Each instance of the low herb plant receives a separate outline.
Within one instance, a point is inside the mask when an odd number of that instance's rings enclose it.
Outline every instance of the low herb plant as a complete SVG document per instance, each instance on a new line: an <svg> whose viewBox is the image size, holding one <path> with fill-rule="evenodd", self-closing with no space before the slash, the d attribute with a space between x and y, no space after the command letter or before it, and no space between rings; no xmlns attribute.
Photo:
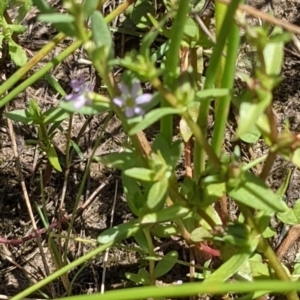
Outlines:
<svg viewBox="0 0 300 300"><path fill-rule="evenodd" d="M267 185L266 180L278 155L300 167L299 136L289 131L288 125L279 133L272 109L273 90L280 82L284 43L290 40L290 34L268 24L261 26L249 26L238 7L244 1L232 1L227 5L215 1L215 38L208 37L195 20L205 1L166 1L162 4L166 14L155 16L155 5L150 1L126 1L105 17L98 11L105 1L91 0L84 1L64 0L64 14L55 11L45 0L33 0L34 5L40 10L39 19L55 26L61 32L31 60L0 86L1 107L41 77L47 76L63 97L59 106L43 112L35 100L31 100L27 109L8 112L6 116L17 122L35 125L38 129L38 140L34 141L46 155L50 164L58 173L72 165L71 147L80 153L80 148L70 142L70 132L66 133L68 140L63 166L59 161L53 142L54 135L61 127L62 120L70 117L70 131L73 114L96 115L109 112L107 119L114 114L120 119L124 131L130 140L122 152L94 156L90 159L110 168L121 170L123 187L128 207L135 217L129 221L106 230L97 237L98 247L69 264L61 252L57 271L12 298L20 300L61 276L68 291L67 272L132 236L148 262L148 267L123 275L141 287L111 291L101 295L101 299L128 299L184 297L205 293L212 294L237 293L244 299L253 299L269 293L284 293L289 300L297 300L299 265L299 256L292 274L281 263L274 253L269 240L275 233L269 226L270 219L275 216L286 224L299 224L299 201L290 210L283 201L287 179L276 192ZM190 265L192 271L183 281L193 276L194 282L156 288L156 280L170 271L176 263L187 264L178 259L177 251L168 252L162 257L156 254L153 241L156 237L169 239L178 235L196 252L210 257L203 266ZM47 73L82 45L93 66L105 84L106 94L97 93L92 83L86 81L83 75L70 81L72 92L67 95ZM115 55L109 23L125 11L138 29L145 29L139 48L119 58ZM247 163L243 161L239 147L235 147L230 154L224 150L224 143L231 105L237 113L237 125L233 140L251 144L262 138L268 147L267 154ZM66 36L74 38L74 43L29 78L13 87L33 66ZM250 74L236 71L236 65L242 36L256 53ZM218 210L216 203L221 202L227 206L228 198L238 207L237 219L233 220ZM144 131L158 121L160 129L151 142L147 141ZM184 155L187 174L180 180L176 175L177 166ZM208 137L208 117L213 106L214 122L212 134ZM122 78L118 82L112 73L115 65L123 68ZM76 211L86 178L85 176L73 204ZM179 116L180 140L175 130L174 115ZM210 268L214 256L223 261L218 268ZM66 250L74 222L74 216L70 223L65 246ZM208 52L208 68L203 72L203 54ZM143 92L143 83L150 84L153 92ZM252 169L263 164L261 173L257 174ZM237 89L234 80L241 80L243 88ZM151 47L158 39L163 40L155 50ZM67 299L85 299L87 296L71 296ZM99 294L89 295L89 299L98 299Z"/></svg>

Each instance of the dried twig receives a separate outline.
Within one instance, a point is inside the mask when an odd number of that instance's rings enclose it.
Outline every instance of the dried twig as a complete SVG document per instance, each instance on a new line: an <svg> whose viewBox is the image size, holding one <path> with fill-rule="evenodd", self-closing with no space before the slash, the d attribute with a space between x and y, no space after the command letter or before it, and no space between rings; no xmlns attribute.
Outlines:
<svg viewBox="0 0 300 300"><path fill-rule="evenodd" d="M271 15L258 10L255 8L248 5L239 5L239 9L249 14L275 25L279 26L292 33L296 34L300 34L300 27L293 24L289 22L282 20L279 19ZM232 1L228 0L215 0L218 2L223 3L228 5Z"/></svg>
<svg viewBox="0 0 300 300"><path fill-rule="evenodd" d="M42 228L24 237L17 239L9 239L1 237L0 238L0 243L7 244L14 246L20 245L21 244L36 237L46 233L49 230L45 228ZM85 203L77 209L76 213L76 217L79 217L83 212L86 208L88 206L91 204L98 194L108 183L109 178L104 182L96 189ZM60 224L65 224L71 219L72 215L73 214L69 214L69 215L63 217L61 221L61 223L57 222L57 221L50 224L49 227L51 229L55 228Z"/></svg>
<svg viewBox="0 0 300 300"><path fill-rule="evenodd" d="M109 250L109 248L107 248L104 255L103 266L102 278L101 285L101 294L103 294L105 289L105 280L107 265ZM113 225L114 214L115 212L116 199L117 197L118 181L116 181L115 190L114 198L111 212L110 227L111 229Z"/></svg>

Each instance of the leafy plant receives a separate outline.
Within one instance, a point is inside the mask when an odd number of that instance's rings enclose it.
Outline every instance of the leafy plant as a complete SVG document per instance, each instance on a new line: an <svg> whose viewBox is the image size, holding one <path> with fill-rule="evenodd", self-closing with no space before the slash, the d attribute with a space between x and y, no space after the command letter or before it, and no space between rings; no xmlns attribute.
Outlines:
<svg viewBox="0 0 300 300"><path fill-rule="evenodd" d="M108 23L128 8L133 1L126 1L105 18L97 9L103 2L85 0L81 3L71 0L63 2L67 12L63 14L58 13L45 1L33 1L41 12L39 19L50 23L63 33L78 40L37 73L40 77L82 45L94 68L105 84L106 90L105 96L94 91L94 87L81 76L71 81L72 93L63 96L59 107L42 112L35 101L31 101L27 109L9 112L5 115L14 121L34 125L38 128L39 138L37 142L55 169L62 171L52 141L53 137L62 120L70 116L70 131L73 114L95 115L109 111L106 121L115 113L129 139L122 152L96 156L95 152L102 138L101 133L98 137L86 170L93 160L107 167L120 170L124 192L128 206L134 216L130 221L112 227L102 232L97 239L99 247L67 265L66 254L80 199L87 176L87 170L84 175L74 202L74 208L64 246L64 259L57 271L11 299L21 299L112 246L116 246L127 238L133 237L148 263L147 268L142 267L136 273L126 272L125 277L144 288L131 290L115 291L102 295L103 299L132 299L149 297L190 296L200 293L248 293L245 297L252 299L273 292L287 292L286 297L290 300L298 299L297 292L300 288L293 280L298 273L298 260L292 276L277 258L268 240L274 233L269 226L270 218L275 216L286 224L299 224L299 200L291 210L281 201L287 187L285 183L275 193L266 182L277 155L299 166L299 136L289 131L288 126L279 133L272 109L273 90L280 83L284 43L290 39L290 35L277 27L271 29L269 25L259 26L249 26L245 18L237 13L237 7L244 1L232 1L226 6L216 2L216 39L209 38L194 17L193 11L200 11L204 1L165 1L166 16L154 17L155 7L151 1L137 1L127 13L138 28L148 28L151 23L154 27L143 35L139 49L128 53L123 57L115 57L113 41ZM154 242L161 237L169 239L173 236L179 236L200 256L207 255L204 272L194 273L193 277L204 282L155 289L156 279L167 274L179 260L177 251L170 251L160 258L155 251ZM251 144L262 138L270 149L265 157L244 163L239 146L227 153L223 147L231 103L237 111L237 127L233 138ZM241 27L244 33L244 38L255 54L251 74L239 72L238 77L245 85L240 91L235 87L236 61L241 43ZM226 197L231 199L237 209L236 220L218 211L216 204L222 200L227 207ZM143 131L159 121L159 130L150 144ZM199 66L204 57L198 54L208 49L212 50L205 74ZM208 139L208 119L212 103L214 103L214 123L212 136ZM184 153L186 174L181 181L176 171ZM112 71L116 65L121 66L124 70L118 85ZM207 270L214 258L218 256L222 263L218 268ZM264 160L264 167L258 176L250 170ZM152 48L161 34L165 40L154 54ZM150 83L154 93L143 93L142 83ZM174 115L180 119L180 135L175 134ZM68 152L71 142L69 137L65 163L70 166L72 159ZM13 91L0 100L2 106L12 99ZM24 82L24 88L34 82L35 76ZM56 261L59 261L58 247L55 247ZM13 86L9 81L3 94ZM86 25L86 20L90 18L90 29ZM67 291L68 282L64 277L64 284ZM231 278L237 282L230 283Z"/></svg>

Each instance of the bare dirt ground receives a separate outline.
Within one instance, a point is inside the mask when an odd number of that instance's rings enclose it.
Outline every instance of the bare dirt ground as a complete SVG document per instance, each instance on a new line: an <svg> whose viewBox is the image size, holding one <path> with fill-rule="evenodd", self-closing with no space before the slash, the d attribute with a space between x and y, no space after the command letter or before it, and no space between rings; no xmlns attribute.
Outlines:
<svg viewBox="0 0 300 300"><path fill-rule="evenodd" d="M113 201L116 191L116 207L113 220L114 225L120 224L132 217L122 196L122 188L119 173L102 167L94 162L81 202L82 205L96 189L104 182L104 187L76 221L73 234L88 240L94 239L109 226ZM29 235L32 229L20 186L19 173L13 153L6 118L2 115L0 123L0 238L16 239ZM36 242L30 240L17 246L0 246L0 295L12 296L43 278L46 274ZM284 80L274 93L274 108L278 117L278 124L282 125L285 117L289 119L293 131L300 132L300 46L300 35L286 47L283 73ZM15 124L14 127L22 171L39 228L44 228L35 208L35 203L41 205L42 201L37 192L40 171L45 171L46 160L41 153L32 146L26 145L25 140L36 137L36 131L33 127ZM136 252L124 248L120 249L112 249L109 254L105 284L106 290L130 285L124 276L124 272L135 272L145 263ZM28 26L28 32L19 38L19 43L27 49L29 58L35 53L56 34L54 30L36 20L36 12L32 11L26 18L25 22ZM25 108L31 98L36 98L43 110L57 105L60 99L45 80L40 80L14 100L7 109ZM86 58L83 50L78 50L63 63L54 69L52 73L66 91L70 91L69 82L76 74L85 73L87 78L95 79L95 72L90 66L78 63L80 58ZM103 255L89 262L76 279L72 289L73 294L87 294L99 291L103 269ZM290 206L300 197L299 181L300 171L279 159L269 178L270 185L275 189L280 185L288 169L293 170L287 194L287 201ZM45 195L49 220L55 220L58 204L62 193L64 174L53 172L45 190ZM126 138L123 134L118 120L113 118L105 129L104 138L98 150L99 154L119 150ZM77 157L70 173L66 200L64 209L67 214L71 213L80 182L82 178L86 163ZM274 16L300 26L300 0L273 0ZM98 133L103 127L104 116L94 116L79 140L79 145L83 154L87 157ZM119 33L114 35L116 52L120 55L139 43L138 39ZM92 249L93 245L86 243L70 242L68 256L71 261ZM186 267L176 265L168 276L164 278L164 283L171 283L177 280L188 280L186 275L190 270ZM188 261L189 250L176 241L165 245L163 241L157 241L157 245L162 247L162 252L171 249L178 250L181 259ZM292 262L300 248L299 238L284 256L284 262L288 264ZM4 61L0 70L1 79L7 78L16 71L10 61ZM70 44L71 40L66 40L38 65L37 70ZM86 118L77 116L72 129L72 136L75 140ZM47 246L48 240L46 233L42 238L43 247L52 272L55 268ZM247 2L264 12L270 8L267 0L252 1ZM266 149L261 141L252 146L253 153L259 157ZM60 281L54 281L56 297L64 295L64 289ZM56 145L63 153L65 145L64 135L56 136ZM104 11L112 10L118 3L110 0ZM60 2L49 0L53 6L60 7ZM128 248L135 243L130 239L124 246ZM78 269L69 274L70 281L75 275ZM274 224L279 234L284 229ZM251 158L251 154L247 148L245 154ZM65 234L66 228L62 227L60 233ZM273 242L278 247L278 236ZM116 21L113 26L118 26L120 21ZM51 295L48 287L44 291ZM67 128L68 122L63 124Z"/></svg>

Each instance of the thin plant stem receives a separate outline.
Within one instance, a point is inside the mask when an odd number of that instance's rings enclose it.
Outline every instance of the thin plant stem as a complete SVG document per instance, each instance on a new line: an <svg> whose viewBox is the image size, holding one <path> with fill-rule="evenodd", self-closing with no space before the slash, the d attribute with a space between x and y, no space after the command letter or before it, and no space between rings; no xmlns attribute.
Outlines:
<svg viewBox="0 0 300 300"><path fill-rule="evenodd" d="M177 0L175 5L178 5L177 12L172 26L170 38L170 46L168 51L166 55L166 76L164 80L165 84L170 88L172 88L176 77L177 70L179 66L180 52L180 48L182 39L184 32L184 27L187 17L189 10L189 1L181 1ZM160 124L160 128L162 135L169 145L171 143L173 135L173 116L169 115L162 118ZM170 105L163 99L162 103L162 107Z"/></svg>
<svg viewBox="0 0 300 300"><path fill-rule="evenodd" d="M266 160L261 173L259 177L265 182L272 168L276 158L277 154L277 153L270 150L270 151L267 156Z"/></svg>
<svg viewBox="0 0 300 300"><path fill-rule="evenodd" d="M105 289L105 282L107 266L109 252L110 248L106 248L103 260L103 268L101 284L101 294L103 294ZM111 211L110 225L109 229L113 227L113 223L115 211L116 201L117 197L118 185L118 181L116 180L115 190L113 203Z"/></svg>
<svg viewBox="0 0 300 300"><path fill-rule="evenodd" d="M8 79L0 86L0 96L4 94L7 91L25 75L29 70L39 62L51 51L66 37L63 33L59 33L32 58L22 67L18 70ZM4 98L0 100L0 107L4 106L9 100L10 102L10 98L4 97Z"/></svg>
<svg viewBox="0 0 300 300"><path fill-rule="evenodd" d="M147 227L143 229L143 231L145 235L147 242L148 246L149 256L154 257L155 255L154 248L150 231L149 227ZM150 279L151 285L155 285L155 261L151 259L149 261L149 269Z"/></svg>
<svg viewBox="0 0 300 300"><path fill-rule="evenodd" d="M62 268L51 274L47 277L37 282L33 285L28 288L15 296L10 299L12 300L21 300L25 298L32 293L55 280L57 278L64 275L66 273L76 267L84 263L98 255L104 251L109 247L113 246L114 242L115 241L110 241L109 243L102 245L88 253L80 257L74 261L62 267Z"/></svg>
<svg viewBox="0 0 300 300"><path fill-rule="evenodd" d="M201 129L192 119L188 112L184 112L183 111L182 116L185 120L189 126L195 137L197 143L200 147L204 149L208 156L211 163L215 165L217 168L220 167L220 161L209 144L208 143ZM164 88L161 82L158 78L153 78L152 81L153 86L158 90L169 103L171 106L175 107L179 107L176 97L171 93Z"/></svg>
<svg viewBox="0 0 300 300"><path fill-rule="evenodd" d="M34 83L49 71L60 63L83 44L80 39L71 45L66 49L56 56L57 57L50 62L46 64L43 68L36 72L26 80L18 85L17 87L7 94L4 98L0 100L0 108L8 102L12 100L19 94L28 87ZM60 42L65 36L64 34L60 33L50 42L35 56L22 68L13 75L4 83L0 87L0 95L4 94L4 92L8 90L20 79L38 62ZM116 17L129 7L135 0L127 0L120 5L113 11L105 17L105 21L108 23L112 21ZM91 37L91 33L89 32L87 37Z"/></svg>
<svg viewBox="0 0 300 300"><path fill-rule="evenodd" d="M238 54L238 50L240 42L239 28L233 21L229 29L228 44L226 54L226 59L224 63L224 70L220 84L219 88L225 88L232 89L234 81L236 61L236 58ZM220 156L223 142L225 134L226 125L228 117L230 105L231 95L227 95L216 99L215 119L215 123L213 135L212 140L212 146L217 156ZM223 58L221 56L221 62L223 62Z"/></svg>
<svg viewBox="0 0 300 300"><path fill-rule="evenodd" d="M278 258L267 240L263 238L259 229L258 225L257 225L252 213L249 208L244 205L240 205L241 212L242 212L245 218L245 221L253 228L255 232L261 236L260 239L258 246L261 252L263 250L263 254L266 258L270 267L274 270L277 277L279 279L286 282L290 282L291 280L287 273L281 264ZM287 299L290 300L299 300L297 293L294 291L292 291L287 294Z"/></svg>
<svg viewBox="0 0 300 300"><path fill-rule="evenodd" d="M235 12L239 4L238 1L233 1L229 4L217 41L215 45L206 74L206 79L204 85L204 89L208 89L213 88L215 79L217 75L219 63L228 35L229 35L228 26L233 21ZM194 148L194 178L197 182L201 173L205 168L205 150L200 144L196 144ZM207 121L210 103L210 99L202 99L198 118L197 123L203 133L205 140L207 133Z"/></svg>
<svg viewBox="0 0 300 300"><path fill-rule="evenodd" d="M102 129L97 139L96 140L93 150L89 159L83 175L83 177L81 181L74 205L74 206L71 219L69 225L67 235L67 237L70 237L73 227L76 215L76 211L79 204L80 198L83 193L83 189L85 185L89 172L91 163L92 163L95 153L103 137L104 132L108 122L111 118L113 113L109 113L106 118ZM64 261L67 262L66 258L69 241L69 239L66 239L64 246Z"/></svg>
<svg viewBox="0 0 300 300"><path fill-rule="evenodd" d="M10 136L12 144L13 152L16 159L17 166L19 175L20 183L22 190L23 195L27 209L29 214L36 240L40 253L45 270L45 271L48 277L50 274L50 270L47 262L42 244L40 235L38 232L37 224L36 224L30 201L29 196L24 179L22 172L22 170L19 156L18 149L16 142L15 135L12 123L12 122L8 117L7 122ZM53 285L51 284L50 289L51 287L51 291L53 298L55 295L55 290Z"/></svg>
<svg viewBox="0 0 300 300"><path fill-rule="evenodd" d="M59 205L59 215L58 213L59 218L61 217L61 213L63 210L63 206L67 191L68 182L70 170L71 161L70 158L71 132L72 127L73 123L73 114L71 114L69 118L68 130L66 136L66 159L65 157L66 164L65 169L64 180L63 185L62 192Z"/></svg>

